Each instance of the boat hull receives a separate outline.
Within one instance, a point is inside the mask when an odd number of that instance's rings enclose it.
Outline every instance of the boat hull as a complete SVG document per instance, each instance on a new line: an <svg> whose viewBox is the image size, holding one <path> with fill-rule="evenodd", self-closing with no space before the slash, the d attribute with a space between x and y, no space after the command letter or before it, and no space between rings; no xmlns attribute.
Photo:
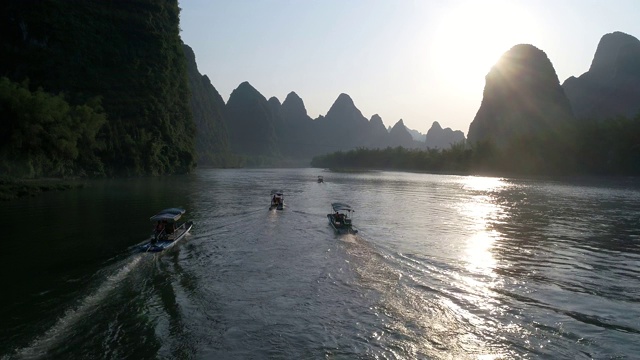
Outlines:
<svg viewBox="0 0 640 360"><path fill-rule="evenodd" d="M172 247L178 242L184 238L189 232L193 225L193 221L188 221L188 222L181 224L175 231L172 235L165 239L158 239L155 243L152 239L140 246L141 252L161 252L167 250Z"/></svg>
<svg viewBox="0 0 640 360"><path fill-rule="evenodd" d="M328 221L329 223L336 233L341 234L357 234L358 230L354 228L351 224L336 224L333 214L327 214Z"/></svg>
<svg viewBox="0 0 640 360"><path fill-rule="evenodd" d="M279 204L277 205L271 205L269 208L269 210L283 210L284 208L284 204Z"/></svg>

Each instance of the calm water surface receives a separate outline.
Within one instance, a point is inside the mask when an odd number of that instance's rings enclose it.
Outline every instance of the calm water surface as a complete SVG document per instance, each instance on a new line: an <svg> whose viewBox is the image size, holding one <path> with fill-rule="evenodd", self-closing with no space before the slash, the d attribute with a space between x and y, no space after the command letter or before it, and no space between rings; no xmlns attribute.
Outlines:
<svg viewBox="0 0 640 360"><path fill-rule="evenodd" d="M637 179L561 181L524 180L384 172L334 173L313 169L198 170L193 176L88 182L86 188L4 203L0 215L5 224L0 255L0 359L60 358L87 359L317 359L636 359L640 357L640 186ZM136 252L136 248L152 230L148 218L163 207L186 207L187 218L196 222L190 236L168 252L157 255ZM346 201L356 209L354 220L359 235L335 235L325 219L332 201ZM285 211L268 211L271 188L285 189ZM316 175L324 175L325 184L316 183Z"/></svg>

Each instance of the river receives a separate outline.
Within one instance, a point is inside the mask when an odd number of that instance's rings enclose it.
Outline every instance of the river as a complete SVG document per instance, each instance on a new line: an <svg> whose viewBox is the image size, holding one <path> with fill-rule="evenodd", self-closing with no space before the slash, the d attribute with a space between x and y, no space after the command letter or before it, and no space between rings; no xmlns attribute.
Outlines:
<svg viewBox="0 0 640 360"><path fill-rule="evenodd" d="M337 173L313 169L200 169L189 176L88 181L86 187L3 203L0 212L4 225L0 255L0 359L533 359L631 359L640 357L640 184L637 178L609 179L539 180L385 172ZM191 234L165 253L153 254L136 251L153 229L148 217L165 207L185 207L185 219L195 221ZM358 235L335 235L326 218L332 201L348 202L356 211L353 219ZM268 212L271 188L285 190L285 210ZM316 183L317 175L323 175L326 183Z"/></svg>

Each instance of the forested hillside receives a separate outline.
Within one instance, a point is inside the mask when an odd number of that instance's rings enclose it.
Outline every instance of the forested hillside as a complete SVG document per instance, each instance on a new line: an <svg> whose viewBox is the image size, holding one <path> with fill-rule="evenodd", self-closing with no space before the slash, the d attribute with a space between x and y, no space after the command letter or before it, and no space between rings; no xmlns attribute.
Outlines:
<svg viewBox="0 0 640 360"><path fill-rule="evenodd" d="M2 130L0 148L1 172L18 176L115 175L169 174L189 172L195 165L194 137L195 127L191 116L185 59L179 34L179 11L177 0L87 1L42 0L1 2L0 11L0 75L7 78L3 83L2 109L10 109L5 120L10 126ZM44 106L70 107L67 115L49 116L49 112L29 106L35 102ZM29 138L27 144L20 137ZM50 162L60 166L51 167Z"/></svg>

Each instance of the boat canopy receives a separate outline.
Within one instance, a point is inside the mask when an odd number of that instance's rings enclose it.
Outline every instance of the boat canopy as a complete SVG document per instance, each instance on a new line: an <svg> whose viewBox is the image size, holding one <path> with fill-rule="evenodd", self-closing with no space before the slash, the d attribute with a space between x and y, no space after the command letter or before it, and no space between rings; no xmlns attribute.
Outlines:
<svg viewBox="0 0 640 360"><path fill-rule="evenodd" d="M331 204L333 211L345 211L350 212L354 211L351 206L345 203L337 202L335 202Z"/></svg>
<svg viewBox="0 0 640 360"><path fill-rule="evenodd" d="M156 221L160 221L175 222L186 212L186 210L178 208L169 208L161 211L157 214L151 217L150 220L154 222Z"/></svg>
<svg viewBox="0 0 640 360"><path fill-rule="evenodd" d="M275 189L271 191L271 195L274 195L283 196L284 191L283 190L279 190Z"/></svg>

